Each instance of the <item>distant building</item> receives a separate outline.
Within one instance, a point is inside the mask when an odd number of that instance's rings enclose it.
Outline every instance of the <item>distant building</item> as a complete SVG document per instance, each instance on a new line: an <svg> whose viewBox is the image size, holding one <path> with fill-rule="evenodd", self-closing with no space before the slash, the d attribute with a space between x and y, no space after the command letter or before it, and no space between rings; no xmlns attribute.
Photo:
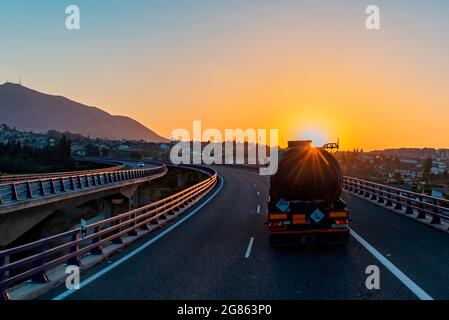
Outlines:
<svg viewBox="0 0 449 320"><path fill-rule="evenodd" d="M418 160L416 159L400 159L401 164L402 163L409 164L416 164L414 165L418 164Z"/></svg>
<svg viewBox="0 0 449 320"><path fill-rule="evenodd" d="M80 146L74 145L76 146L72 146L71 151L73 156L78 156L83 157L81 156L86 156L86 152L84 146Z"/></svg>
<svg viewBox="0 0 449 320"><path fill-rule="evenodd" d="M431 196L439 198L443 198L448 195L448 190L444 188L433 188L431 192Z"/></svg>
<svg viewBox="0 0 449 320"><path fill-rule="evenodd" d="M170 148L171 147L167 144L162 143L162 144L159 145L160 150L165 151L169 150Z"/></svg>
<svg viewBox="0 0 449 320"><path fill-rule="evenodd" d="M439 174L444 172L444 169L443 171L438 167L432 167L431 169L431 173L435 175Z"/></svg>
<svg viewBox="0 0 449 320"><path fill-rule="evenodd" d="M131 147L129 145L123 144L118 146L118 150L123 151L130 151Z"/></svg>
<svg viewBox="0 0 449 320"><path fill-rule="evenodd" d="M437 157L445 159L449 159L449 149L438 149L437 152Z"/></svg>

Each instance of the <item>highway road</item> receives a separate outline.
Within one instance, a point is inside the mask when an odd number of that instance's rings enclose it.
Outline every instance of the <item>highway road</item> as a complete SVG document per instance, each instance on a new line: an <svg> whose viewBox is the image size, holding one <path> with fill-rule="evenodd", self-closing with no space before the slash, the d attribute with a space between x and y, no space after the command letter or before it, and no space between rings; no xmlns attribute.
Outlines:
<svg viewBox="0 0 449 320"><path fill-rule="evenodd" d="M125 161L124 160L125 168L130 169L137 169L141 168L137 165L141 162L142 162L145 164L144 168L151 168L156 167L156 165L145 161L137 160L135 161L129 160Z"/></svg>
<svg viewBox="0 0 449 320"><path fill-rule="evenodd" d="M347 247L316 247L271 249L268 243L266 225L266 201L268 194L268 179L254 172L221 166L218 170L223 179L223 188L211 201L168 232L167 227L136 243L111 259L82 275L82 288L72 293L67 293L65 288L59 288L41 298L46 299L61 298L78 300L103 299L416 299L423 298L448 299L447 273L449 269L449 235L401 216L349 194L344 194L352 214L352 229L357 235ZM368 290L365 283L367 277L366 268L370 265L377 265L380 269L380 290ZM385 267L374 255L387 260Z"/></svg>

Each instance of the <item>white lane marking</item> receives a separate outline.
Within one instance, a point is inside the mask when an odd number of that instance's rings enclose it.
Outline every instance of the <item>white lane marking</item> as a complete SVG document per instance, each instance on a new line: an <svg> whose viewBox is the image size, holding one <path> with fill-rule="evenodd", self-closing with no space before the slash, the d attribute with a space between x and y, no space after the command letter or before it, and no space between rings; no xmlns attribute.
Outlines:
<svg viewBox="0 0 449 320"><path fill-rule="evenodd" d="M258 205L257 209L257 213L260 214L260 205Z"/></svg>
<svg viewBox="0 0 449 320"><path fill-rule="evenodd" d="M355 231L351 229L350 232L352 237L355 239L376 258L380 262L399 280L410 290L421 300L433 300L433 298L428 294L400 270L386 258L359 235Z"/></svg>
<svg viewBox="0 0 449 320"><path fill-rule="evenodd" d="M254 237L251 237L251 238L248 245L245 255L245 258L249 258L251 253L251 251L253 244L254 241Z"/></svg>
<svg viewBox="0 0 449 320"><path fill-rule="evenodd" d="M223 186L224 182L223 177L220 177L220 184L217 190L208 198L190 213L186 216L172 225L168 228L139 247L125 256L96 273L80 283L79 289L70 289L60 294L51 300L62 300L94 281L103 275L107 273L124 262L128 260L148 247L177 227L195 214L215 197L221 190Z"/></svg>
<svg viewBox="0 0 449 320"><path fill-rule="evenodd" d="M258 190L257 192L257 196L260 196L260 192Z"/></svg>

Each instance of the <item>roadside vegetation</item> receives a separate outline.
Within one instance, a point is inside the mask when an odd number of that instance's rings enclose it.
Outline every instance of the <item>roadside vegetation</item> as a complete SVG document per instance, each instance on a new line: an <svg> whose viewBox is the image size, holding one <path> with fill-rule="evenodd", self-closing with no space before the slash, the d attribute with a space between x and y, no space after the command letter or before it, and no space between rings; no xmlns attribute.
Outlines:
<svg viewBox="0 0 449 320"><path fill-rule="evenodd" d="M37 173L66 171L77 170L79 169L71 154L71 140L68 140L65 135L53 146L48 145L42 148L33 148L29 146L25 146L19 142L10 142L6 144L0 144L0 172L10 174Z"/></svg>

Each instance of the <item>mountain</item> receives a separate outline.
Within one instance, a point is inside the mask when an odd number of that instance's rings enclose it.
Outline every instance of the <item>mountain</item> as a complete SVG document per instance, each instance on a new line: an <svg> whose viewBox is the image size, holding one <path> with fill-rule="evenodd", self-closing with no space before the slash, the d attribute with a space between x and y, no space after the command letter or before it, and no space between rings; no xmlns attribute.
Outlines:
<svg viewBox="0 0 449 320"><path fill-rule="evenodd" d="M11 127L15 126L17 129L40 132L51 130L66 131L79 134L93 138L106 138L118 140L124 139L129 140L144 140L154 142L167 142L166 138L160 136L133 119L123 116L114 116L98 108L81 104L61 96L48 95L25 87L21 85L8 82L0 86L0 124L6 124Z"/></svg>

